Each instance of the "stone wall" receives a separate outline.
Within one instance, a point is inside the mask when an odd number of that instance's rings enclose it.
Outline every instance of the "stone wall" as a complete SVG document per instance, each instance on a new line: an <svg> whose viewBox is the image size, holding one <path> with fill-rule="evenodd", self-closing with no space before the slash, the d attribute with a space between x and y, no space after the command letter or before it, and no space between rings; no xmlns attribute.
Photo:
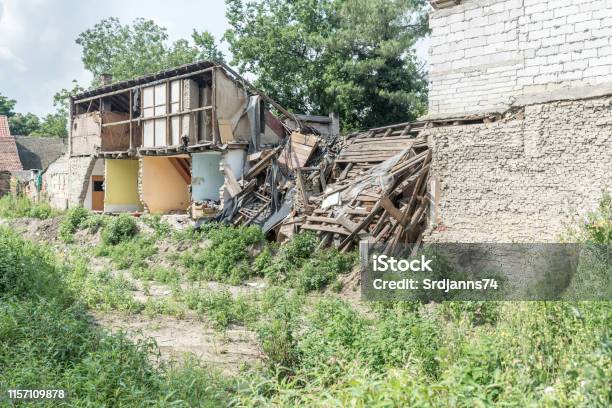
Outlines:
<svg viewBox="0 0 612 408"><path fill-rule="evenodd" d="M556 242L565 230L564 224L574 217L595 209L602 194L602 189L612 190L612 96L598 99L556 102L527 106L513 119L493 123L433 128L424 131L433 150L432 163L432 175L437 178L440 188L436 227L427 237L427 241L458 242Z"/></svg>
<svg viewBox="0 0 612 408"><path fill-rule="evenodd" d="M91 173L96 160L92 157L70 157L67 153L59 158L49 166L43 175L43 192L46 198L53 207L62 210L75 206L84 205L84 202Z"/></svg>
<svg viewBox="0 0 612 408"><path fill-rule="evenodd" d="M450 8L435 10L430 13L431 43L429 60L430 70L429 115L448 115L496 110L502 111L518 97L549 92L558 92L563 89L612 83L612 0L464 0L461 4Z"/></svg>

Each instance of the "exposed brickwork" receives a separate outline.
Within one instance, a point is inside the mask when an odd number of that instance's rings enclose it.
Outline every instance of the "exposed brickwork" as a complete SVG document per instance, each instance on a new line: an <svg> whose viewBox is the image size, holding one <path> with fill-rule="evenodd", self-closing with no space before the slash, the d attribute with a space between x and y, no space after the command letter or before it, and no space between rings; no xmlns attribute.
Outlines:
<svg viewBox="0 0 612 408"><path fill-rule="evenodd" d="M467 242L555 242L565 230L564 222L574 215L581 215L596 208L604 187L612 191L612 96L591 100L556 102L525 107L524 120L515 120L485 124L433 128L425 131L433 151L432 174L438 178L441 188L438 210L438 227L428 237L428 241Z"/></svg>
<svg viewBox="0 0 612 408"><path fill-rule="evenodd" d="M460 5L430 12L431 27L429 113L433 115L472 112L488 110L503 110L515 97L557 91L562 88L599 85L612 82L612 0L465 0Z"/></svg>

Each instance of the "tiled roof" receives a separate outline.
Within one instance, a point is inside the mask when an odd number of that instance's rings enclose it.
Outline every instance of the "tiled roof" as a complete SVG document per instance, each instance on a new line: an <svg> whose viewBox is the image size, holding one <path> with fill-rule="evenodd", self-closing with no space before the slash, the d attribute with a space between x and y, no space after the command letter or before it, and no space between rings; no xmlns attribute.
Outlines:
<svg viewBox="0 0 612 408"><path fill-rule="evenodd" d="M10 134L7 117L5 116L0 116L0 171L15 170L22 170L21 162L18 153L15 140Z"/></svg>
<svg viewBox="0 0 612 408"><path fill-rule="evenodd" d="M15 140L17 145L18 154L24 170L44 170L65 152L66 146L61 138L55 137L21 136L15 136Z"/></svg>
<svg viewBox="0 0 612 408"><path fill-rule="evenodd" d="M0 138L5 137L9 137L11 136L9 128L8 119L5 115L0 115Z"/></svg>

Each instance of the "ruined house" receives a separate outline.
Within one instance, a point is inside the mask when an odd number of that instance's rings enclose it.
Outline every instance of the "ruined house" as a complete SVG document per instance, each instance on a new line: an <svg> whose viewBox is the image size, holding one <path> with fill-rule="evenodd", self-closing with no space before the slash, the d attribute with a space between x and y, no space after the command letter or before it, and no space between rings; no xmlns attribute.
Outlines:
<svg viewBox="0 0 612 408"><path fill-rule="evenodd" d="M510 242L549 242L558 240L572 214L584 214L596 207L604 189L612 190L612 2L608 0L506 0L494 1L472 0L431 0L430 26L431 30L429 112L425 119L433 122L424 133L432 150L431 183L437 205L433 229L427 239L434 241L476 242L483 241Z"/></svg>
<svg viewBox="0 0 612 408"><path fill-rule="evenodd" d="M74 96L71 103L69 155L50 173L66 175L64 187L56 190L64 196L51 198L58 206L64 200L65 206L82 205L91 210L109 212L190 213L195 217L218 211L229 194L227 185L235 184L247 169L247 154L255 154L268 147L277 146L287 134L289 126L271 113L270 107L301 125L301 121L264 95L224 64L201 61L130 80L110 84L109 77L103 86ZM333 117L322 124L327 133L334 133Z"/></svg>

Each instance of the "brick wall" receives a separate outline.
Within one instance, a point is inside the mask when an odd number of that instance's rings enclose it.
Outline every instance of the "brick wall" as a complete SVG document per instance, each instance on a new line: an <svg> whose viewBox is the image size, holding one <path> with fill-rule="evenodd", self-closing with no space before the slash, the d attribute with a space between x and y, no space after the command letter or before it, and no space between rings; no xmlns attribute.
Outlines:
<svg viewBox="0 0 612 408"><path fill-rule="evenodd" d="M495 110L503 110L518 96L558 91L563 88L591 86L612 82L612 0L464 0L461 4L447 9L433 10L430 15L431 28L429 114L438 115Z"/></svg>
<svg viewBox="0 0 612 408"><path fill-rule="evenodd" d="M439 180L440 190L437 226L426 239L430 241L461 242L555 242L566 229L564 223L595 209L604 189L612 191L612 97L595 99L538 104L525 107L524 118L484 124L442 127L429 129L425 133L432 148L432 174Z"/></svg>

